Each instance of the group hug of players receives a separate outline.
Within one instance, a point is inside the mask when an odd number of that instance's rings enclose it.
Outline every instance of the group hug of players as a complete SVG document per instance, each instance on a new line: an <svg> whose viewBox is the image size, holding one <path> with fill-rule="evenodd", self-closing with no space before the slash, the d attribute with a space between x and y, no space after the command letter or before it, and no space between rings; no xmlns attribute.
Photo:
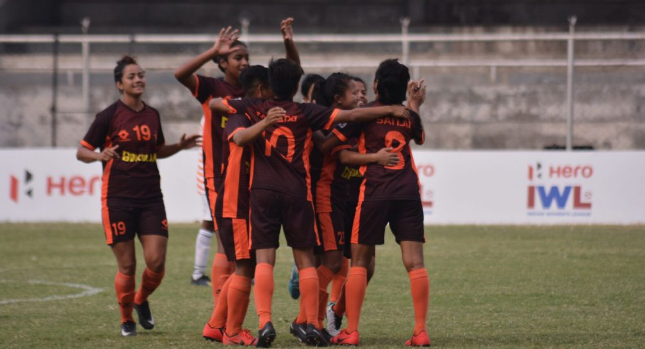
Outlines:
<svg viewBox="0 0 645 349"><path fill-rule="evenodd" d="M324 77L310 75L303 81L303 103L292 102L304 74L293 38L290 18L280 23L288 58L270 60L269 66L249 65L249 52L234 29L222 29L214 46L175 70L175 76L202 105L204 120L202 139L204 182L208 203L224 253L217 253L212 265L214 311L201 333L205 338L226 344L270 347L277 334L272 322L273 273L281 228L291 249L299 277L300 309L289 331L303 343L314 346L359 345L359 319L368 281L374 273L375 245L384 244L385 227L388 223L401 249L403 263L409 274L415 322L412 338L404 343L409 346L430 346L426 325L430 283L423 259L424 228L419 183L409 143L423 144L424 134L418 111L426 96L423 81L411 81L408 68L393 59L381 62L374 77L375 102L367 103L364 81L340 72ZM133 58L127 56L117 63L114 80L122 98L98 114L78 149L77 158L85 162L103 162L102 213L104 232L118 263L115 287L121 315L121 335L137 335L132 311L136 309L141 327L151 330L155 324L147 298L159 286L164 276L168 229L156 160L195 146L200 135L182 136L177 144L165 145L158 111L144 103L145 73ZM253 295L260 323L257 337L243 327L254 280ZM146 265L139 290L135 291L135 235L141 242ZM225 76L218 79L195 74L201 67L213 59ZM329 283L340 280L332 307L327 308ZM343 315L347 318L347 327L340 331Z"/></svg>

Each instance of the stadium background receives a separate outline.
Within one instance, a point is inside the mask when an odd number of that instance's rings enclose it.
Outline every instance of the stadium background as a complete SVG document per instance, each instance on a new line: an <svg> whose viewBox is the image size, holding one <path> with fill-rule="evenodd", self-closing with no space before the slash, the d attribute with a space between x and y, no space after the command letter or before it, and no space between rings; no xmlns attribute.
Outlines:
<svg viewBox="0 0 645 349"><path fill-rule="evenodd" d="M172 224L166 278L151 300L160 327L129 342L119 338L113 290L114 260L104 243L100 225L68 222L100 221L98 187L93 179L100 174L100 165L85 166L74 159L75 148L96 113L118 98L111 72L116 61L125 53L137 55L149 75L145 100L160 110L168 140L197 130L201 109L172 76L172 69L211 46L218 28L227 25L245 28L242 19L247 19L252 64L266 64L270 58L284 55L278 28L280 19L293 15L296 41L307 72L328 73L339 70L359 75L370 84L379 61L396 56L408 64L414 76L426 78L428 93L422 115L427 134L425 146L414 148L423 182L428 240L424 250L432 284L429 323L434 346L449 348L538 348L645 347L644 236L645 178L644 76L645 3L633 0L515 0L357 1L319 0L231 1L82 1L0 0L0 299L0 346L10 348L48 347L81 348L212 347L198 335L210 311L210 291L188 287L197 224ZM369 287L361 332L364 346L380 348L400 347L410 328L411 297L397 246L389 234L385 245L378 249L377 273ZM187 152L159 163L165 184L180 184L164 188L169 216L185 210L199 216L199 202L195 190L196 152ZM291 257L287 248L279 249L274 310L278 332L277 348L297 346L287 329L298 306L285 293ZM587 149L569 152L548 150L567 146L567 58L570 51L574 56L572 146ZM517 218L534 225L488 225ZM245 325L255 331L257 322L252 305ZM219 77L217 68L209 63L200 73ZM569 37L570 16L576 16L575 36ZM410 19L406 39L401 18ZM90 19L86 33L80 22Z"/></svg>
<svg viewBox="0 0 645 349"><path fill-rule="evenodd" d="M284 55L279 35L279 20L287 16L295 17L296 40L307 72L328 73L339 70L349 71L371 82L377 63L386 58L399 57L410 66L414 76L427 78L428 96L422 115L428 134L424 148L449 150L502 149L540 150L550 146L566 146L567 129L567 38L570 16L577 16L573 54L573 146L592 147L598 150L632 150L645 148L643 73L645 44L643 2L627 0L553 1L409 1L378 0L374 1L251 1L242 7L235 1L23 1L7 0L0 2L0 105L0 147L74 147L96 113L117 98L110 73L116 60L124 53L137 55L148 72L147 100L161 111L170 140L191 129L200 117L200 108L173 78L170 72L180 64L211 45L219 28L228 24L242 29L251 47L251 63L266 64L270 58ZM409 18L408 34L420 36L407 43L402 34L401 18ZM218 69L210 63L200 73L219 77ZM332 44L311 34L338 34ZM83 55L82 33L88 33L87 56ZM59 45L53 45L53 37L34 34L61 34ZM87 16L89 24L84 32L81 22Z"/></svg>

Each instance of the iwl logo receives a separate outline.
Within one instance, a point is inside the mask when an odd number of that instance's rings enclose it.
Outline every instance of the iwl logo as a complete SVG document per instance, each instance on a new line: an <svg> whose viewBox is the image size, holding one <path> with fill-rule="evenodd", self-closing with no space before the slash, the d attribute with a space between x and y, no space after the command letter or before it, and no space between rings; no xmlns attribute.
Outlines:
<svg viewBox="0 0 645 349"><path fill-rule="evenodd" d="M530 209L536 209L536 204L543 209L549 209L554 205L559 209L565 209L568 203L572 200L572 208L576 210L586 210L591 209L592 205L590 201L591 199L591 191L583 192L582 187L580 186L549 186L528 186L528 198L527 207Z"/></svg>
<svg viewBox="0 0 645 349"><path fill-rule="evenodd" d="M592 177L594 173L594 168L590 165L572 165L568 164L562 165L544 165L537 161L535 164L528 167L528 179L531 184L528 186L527 197L527 208L530 210L547 210L556 209L557 211L570 210L575 210L575 212L585 211L589 212L592 207L592 194L590 190L585 190L579 183L584 182ZM574 184L569 184L572 180L578 183Z"/></svg>
<svg viewBox="0 0 645 349"><path fill-rule="evenodd" d="M21 185L25 187L24 192L25 195L31 198L33 197L33 189L31 185L33 181L33 177L32 173L27 170L25 170L24 176L24 180L21 182L18 178L13 175L10 176L10 189L9 193L10 199L16 203L20 202L19 201L21 189L20 190Z"/></svg>

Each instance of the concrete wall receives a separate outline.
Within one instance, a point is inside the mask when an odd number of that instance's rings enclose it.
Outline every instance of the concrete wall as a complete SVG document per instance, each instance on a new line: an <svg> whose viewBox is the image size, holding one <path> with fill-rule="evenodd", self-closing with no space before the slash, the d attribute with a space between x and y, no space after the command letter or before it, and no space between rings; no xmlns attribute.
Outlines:
<svg viewBox="0 0 645 349"><path fill-rule="evenodd" d="M495 81L491 80L490 72L484 68L472 69L422 69L419 74L427 79L428 91L422 115L427 134L425 149L520 149L537 150L552 145L564 145L566 137L566 82L564 69L541 70L513 69L499 69ZM622 68L605 71L580 68L576 75L574 145L590 145L596 149L615 150L645 149L645 74L639 69ZM50 109L52 97L49 76L45 74L4 73L0 79L0 147L37 147L51 145L51 122ZM71 73L71 80L64 72L60 77L58 104L58 146L76 146L86 131L95 114L119 98L109 73L92 75L91 101L92 114L88 115L81 113L80 73ZM197 132L201 109L186 89L173 79L172 71L148 71L148 85L145 101L161 111L167 140L176 141L182 133ZM351 70L371 83L373 70ZM327 74L333 70L326 70L319 73Z"/></svg>

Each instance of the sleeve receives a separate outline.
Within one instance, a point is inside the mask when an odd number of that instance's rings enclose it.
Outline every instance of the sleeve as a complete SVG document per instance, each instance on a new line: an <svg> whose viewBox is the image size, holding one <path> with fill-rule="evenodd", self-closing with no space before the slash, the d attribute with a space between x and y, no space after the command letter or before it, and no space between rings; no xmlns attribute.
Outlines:
<svg viewBox="0 0 645 349"><path fill-rule="evenodd" d="M241 114L235 114L230 117L226 125L225 132L227 136L227 140L230 141L234 134L239 131L247 128L251 126L251 122L245 115Z"/></svg>
<svg viewBox="0 0 645 349"><path fill-rule="evenodd" d="M110 123L114 112L114 108L110 107L96 115L95 119L91 125L88 131L84 137L80 142L83 146L91 150L94 150L103 146L104 143L109 134L110 128Z"/></svg>
<svg viewBox="0 0 645 349"><path fill-rule="evenodd" d="M249 107L253 106L257 100L250 98L242 98L240 99L222 99L222 103L226 105L229 109L229 114L245 114Z"/></svg>
<svg viewBox="0 0 645 349"><path fill-rule="evenodd" d="M425 141L425 133L423 128L423 124L420 117L416 112L412 111L410 111L412 122L413 120L412 136L415 142L416 143L420 145L424 143Z"/></svg>
<svg viewBox="0 0 645 349"><path fill-rule="evenodd" d="M322 129L327 130L331 130L336 116L340 110L332 108L324 107L319 105L308 103L301 103L300 106L302 110L303 114L307 119L311 127L314 131Z"/></svg>
<svg viewBox="0 0 645 349"><path fill-rule="evenodd" d="M362 123L343 123L341 124L337 124L332 131L332 132L337 138L343 142L345 142L349 139L358 137L362 128Z"/></svg>
<svg viewBox="0 0 645 349"><path fill-rule="evenodd" d="M214 91L217 89L217 85L221 82L217 79L194 74L196 80L196 84L195 91L193 91L193 96L202 104L206 102L209 98L213 96Z"/></svg>

